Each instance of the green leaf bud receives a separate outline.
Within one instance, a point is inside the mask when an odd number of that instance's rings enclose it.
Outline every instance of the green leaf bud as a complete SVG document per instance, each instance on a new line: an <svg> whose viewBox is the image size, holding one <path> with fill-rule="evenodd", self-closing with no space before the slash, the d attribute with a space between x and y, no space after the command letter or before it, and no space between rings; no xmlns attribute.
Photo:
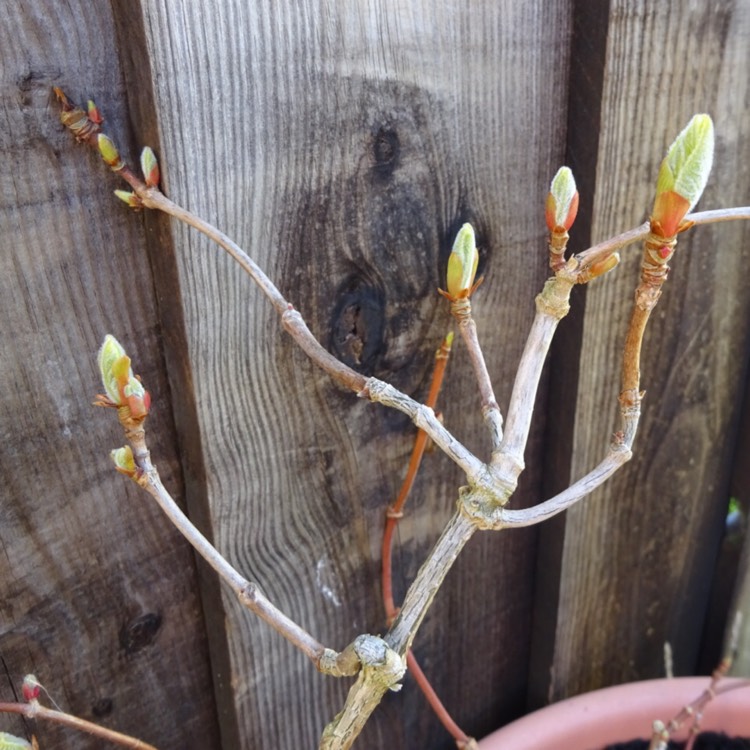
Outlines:
<svg viewBox="0 0 750 750"><path fill-rule="evenodd" d="M711 118L706 113L694 116L674 141L660 167L657 181L655 202L652 214L652 223L661 229L660 234L666 237L674 236L684 216L696 205L706 185L713 161L714 141L714 130Z"/></svg>
<svg viewBox="0 0 750 750"><path fill-rule="evenodd" d="M565 166L558 170L550 185L550 191L547 197L545 208L545 216L547 225L550 232L559 232L568 231L576 218L579 202L579 196L572 170Z"/></svg>
<svg viewBox="0 0 750 750"><path fill-rule="evenodd" d="M29 742L23 739L9 733L0 731L0 750L31 750L32 746Z"/></svg>
<svg viewBox="0 0 750 750"><path fill-rule="evenodd" d="M454 242L451 254L448 261L447 276L447 292L452 298L457 299L468 297L472 290L478 264L478 254L473 227L469 223L465 223L459 231Z"/></svg>
<svg viewBox="0 0 750 750"><path fill-rule="evenodd" d="M135 462L131 447L127 445L120 448L112 450L110 455L117 471L127 476L133 477L137 472L137 466Z"/></svg>
<svg viewBox="0 0 750 750"><path fill-rule="evenodd" d="M142 151L140 160L141 168L146 184L151 187L157 186L160 178L160 173L157 159L152 149L147 146Z"/></svg>
<svg viewBox="0 0 750 750"><path fill-rule="evenodd" d="M114 168L121 164L119 152L114 143L109 137L101 133L97 137L97 142L100 153L103 159L110 167Z"/></svg>

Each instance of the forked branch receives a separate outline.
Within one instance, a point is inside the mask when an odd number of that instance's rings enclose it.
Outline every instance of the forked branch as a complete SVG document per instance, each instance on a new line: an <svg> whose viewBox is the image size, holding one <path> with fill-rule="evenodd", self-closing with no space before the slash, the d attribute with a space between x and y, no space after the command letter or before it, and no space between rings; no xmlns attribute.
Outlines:
<svg viewBox="0 0 750 750"><path fill-rule="evenodd" d="M466 341L477 380L484 417L490 429L493 452L488 464L476 457L439 422L432 409L416 402L387 383L361 375L332 357L313 336L302 319L259 267L226 235L165 197L158 188L158 168L151 149L143 150L141 179L123 162L113 143L99 132L99 126L57 92L63 106L63 121L78 139L98 148L106 163L128 182L134 192L119 195L132 208L156 208L199 230L226 250L259 286L279 314L284 327L315 364L358 395L406 413L465 473L468 485L459 491L458 508L409 588L396 620L383 640L361 635L341 654L330 651L285 617L229 565L204 538L189 530L189 538L250 609L270 623L323 670L335 674L360 672L343 710L326 729L320 745L327 750L344 750L349 747L386 690L396 689L405 667L405 656L440 585L464 545L477 529L497 529L534 524L566 509L600 485L629 459L640 416L640 352L646 323L659 296L678 233L697 223L750 218L750 209L742 208L688 215L705 184L713 149L713 129L708 116L696 116L671 148L661 168L651 221L565 260L566 235L575 217L579 198L570 170L561 169L552 184L546 213L550 236L550 264L554 273L537 299L537 312L512 391L505 430L472 320L467 316L458 324ZM621 426L599 466L558 495L533 508L515 511L506 507L522 471L536 393L544 362L557 325L567 312L572 288L611 270L618 262L617 250L644 239L644 260L622 361ZM449 260L447 295L456 310L465 312L476 282L477 255L472 233L463 228ZM181 531L188 524L160 483L143 441L123 422L134 450L133 478L154 496ZM143 393L128 379L128 407L143 408ZM130 468L126 455L119 470Z"/></svg>

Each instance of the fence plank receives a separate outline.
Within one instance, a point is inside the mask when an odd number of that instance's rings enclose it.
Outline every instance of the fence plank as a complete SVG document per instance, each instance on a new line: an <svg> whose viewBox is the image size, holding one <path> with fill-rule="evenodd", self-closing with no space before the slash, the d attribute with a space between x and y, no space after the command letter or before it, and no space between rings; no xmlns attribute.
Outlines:
<svg viewBox="0 0 750 750"><path fill-rule="evenodd" d="M424 398L434 352L448 324L446 307L437 295L453 233L465 219L476 223L488 279L477 298L480 332L503 405L533 310L532 298L545 278L543 228L539 215L550 176L560 161L565 99L567 3L473 3L471 10L424 3L230 3L214 6L144 3L162 136L166 184L171 196L229 231L276 280L326 346L351 364ZM340 649L361 631L383 632L378 573L384 510L397 491L415 433L406 420L335 389L282 334L270 308L239 271L194 233L176 227L192 366L204 446L213 534L218 546L280 606L325 642ZM533 531L474 539L448 581L416 645L426 671L466 729L480 734L523 709L534 555ZM320 677L276 635L225 600L237 719L244 747L310 747L342 701L345 684ZM399 535L397 590L402 593L451 511L461 476L440 457L432 455ZM361 747L451 746L410 683L402 694L387 701L362 739ZM443 405L447 423L475 449L487 450L470 375L459 346ZM536 499L539 471L531 468L518 498L524 504ZM538 466L541 431L536 427L527 459Z"/></svg>
<svg viewBox="0 0 750 750"><path fill-rule="evenodd" d="M0 659L4 668L0 700L11 700L25 673L35 673L61 708L156 743L162 748L217 747L218 727L209 686L211 678L193 555L144 497L114 472L107 452L125 441L113 414L91 408L92 398L101 389L94 356L106 332L115 333L135 356L155 402L150 434L159 449L159 468L179 495L182 481L170 409L170 395L161 356L160 333L142 223L119 206L111 194L117 180L102 170L99 158L76 146L58 121L52 85L94 97L108 110L114 135L127 143L128 113L110 4L38 0L6 7L0 28L2 128L0 132L0 240L4 270L0 278L0 357L2 449L0 453ZM42 747L99 748L102 741L48 724L36 726ZM23 723L3 714L0 729L25 735Z"/></svg>
<svg viewBox="0 0 750 750"><path fill-rule="evenodd" d="M713 564L726 515L730 463L747 359L750 312L747 227L723 225L699 229L681 239L668 283L646 336L641 382L647 393L633 461L592 499L568 513L566 522L542 531L541 547L562 550L552 567L559 567L561 587L546 617L554 619L555 638L552 660L535 676L545 685L534 697L555 699L607 684L662 674L662 642L671 641L678 673L690 673L695 666ZM612 2L602 102L593 231L594 241L641 222L651 204L655 175L667 145L694 112L711 112L718 132L715 168L701 206L738 205L749 201L746 165L750 147L747 95L749 90L747 40L750 33L750 9L729 3L669 5ZM602 457L615 418L621 348L641 251L630 250L617 273L589 289L586 303L571 473L579 477Z"/></svg>

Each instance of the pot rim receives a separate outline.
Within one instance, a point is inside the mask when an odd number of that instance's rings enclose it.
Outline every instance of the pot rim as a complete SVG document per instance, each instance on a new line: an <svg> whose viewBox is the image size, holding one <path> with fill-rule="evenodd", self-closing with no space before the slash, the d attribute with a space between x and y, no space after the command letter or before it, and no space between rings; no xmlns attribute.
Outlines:
<svg viewBox="0 0 750 750"><path fill-rule="evenodd" d="M636 738L649 739L653 720L660 719L666 724L679 710L699 697L710 685L710 676L649 680L608 687L561 701L527 715L498 730L479 742L479 750L547 750L551 747L563 747L567 750L597 750L611 744ZM719 685L718 694L705 708L701 724L701 731L722 731L732 736L750 736L750 678L724 678ZM686 739L689 730L684 724L682 729L672 735L674 739Z"/></svg>

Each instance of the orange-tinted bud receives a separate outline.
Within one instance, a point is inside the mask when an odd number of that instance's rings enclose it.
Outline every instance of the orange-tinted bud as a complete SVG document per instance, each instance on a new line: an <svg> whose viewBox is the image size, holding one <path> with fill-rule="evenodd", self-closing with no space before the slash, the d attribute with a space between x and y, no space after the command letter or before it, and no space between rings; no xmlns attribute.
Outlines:
<svg viewBox="0 0 750 750"><path fill-rule="evenodd" d="M108 334L99 352L98 360L101 377L109 404L100 400L99 403L118 407L127 406L132 417L137 419L147 416L150 406L150 396L131 369L131 361L120 344L112 335Z"/></svg>
<svg viewBox="0 0 750 750"><path fill-rule="evenodd" d="M550 188L545 204L545 217L548 229L552 233L558 233L567 232L574 222L578 212L579 197L572 171L567 167L561 167L556 174L551 183Z"/></svg>
<svg viewBox="0 0 750 750"><path fill-rule="evenodd" d="M96 105L92 100L88 100L87 107L87 111L88 119L95 124L99 125L103 122L103 118L100 111Z"/></svg>
<svg viewBox="0 0 750 750"><path fill-rule="evenodd" d="M153 151L150 147L145 147L142 152L140 160L141 168L146 184L151 187L157 186L160 179L160 172L157 160Z"/></svg>
<svg viewBox="0 0 750 750"><path fill-rule="evenodd" d="M695 115L674 141L660 167L657 183L656 196L652 214L652 232L669 239L675 236L685 215L695 206L705 187L712 165L714 145L714 130L710 115Z"/></svg>

